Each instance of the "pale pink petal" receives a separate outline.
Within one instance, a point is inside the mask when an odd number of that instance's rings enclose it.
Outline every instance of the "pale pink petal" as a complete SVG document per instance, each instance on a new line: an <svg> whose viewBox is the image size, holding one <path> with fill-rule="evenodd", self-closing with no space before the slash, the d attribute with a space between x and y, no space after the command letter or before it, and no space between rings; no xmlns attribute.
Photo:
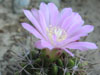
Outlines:
<svg viewBox="0 0 100 75"><path fill-rule="evenodd" d="M44 39L42 35L33 27L27 23L21 23L24 29L25 29L34 35L36 35L34 36L40 39Z"/></svg>
<svg viewBox="0 0 100 75"><path fill-rule="evenodd" d="M33 15L36 19L37 20L39 21L39 14L37 9L33 8L32 7L31 11Z"/></svg>
<svg viewBox="0 0 100 75"><path fill-rule="evenodd" d="M46 34L44 34L43 29L42 31L41 25L40 25L38 20L36 20L32 13L28 10L24 10L24 12L28 19L33 23L36 28L41 34L42 36L43 34L43 36L46 40ZM41 17L40 15L39 19Z"/></svg>
<svg viewBox="0 0 100 75"><path fill-rule="evenodd" d="M47 26L49 25L49 13L48 6L44 3L42 2L40 5L40 9L43 14L43 15L45 18Z"/></svg>
<svg viewBox="0 0 100 75"><path fill-rule="evenodd" d="M39 10L39 14L40 24L42 29L44 33L45 34L46 34L46 30L47 26L46 25L46 21L44 16L42 12Z"/></svg>
<svg viewBox="0 0 100 75"><path fill-rule="evenodd" d="M46 48L53 49L53 47L49 42L42 40L40 40L35 43L35 47L41 49Z"/></svg>
<svg viewBox="0 0 100 75"><path fill-rule="evenodd" d="M66 27L66 31L67 31L67 33L70 33L71 34L71 32L70 31L72 31L72 29L74 29L75 30L75 28L82 26L84 22L79 14L79 13L74 13L75 15L72 17L72 19L70 20L70 23L68 23L69 27ZM76 26L76 27L75 26ZM73 28L74 27L74 28ZM77 29L76 29L77 30Z"/></svg>
<svg viewBox="0 0 100 75"><path fill-rule="evenodd" d="M72 12L72 8L64 8L59 15L58 21L57 25L60 25L60 27L65 19L66 18L69 16L71 16Z"/></svg>
<svg viewBox="0 0 100 75"><path fill-rule="evenodd" d="M74 20L73 20L76 16L78 14L73 12L71 15L71 16L66 17L64 21L63 20L63 25L62 23L61 28L65 29L66 31L69 27L70 26L73 24Z"/></svg>
<svg viewBox="0 0 100 75"><path fill-rule="evenodd" d="M66 44L66 48L73 49L77 49L82 50L87 49L85 50L90 49L97 49L97 48L96 44L89 42L74 42L72 43L71 43L67 45Z"/></svg>
<svg viewBox="0 0 100 75"><path fill-rule="evenodd" d="M80 39L80 36L73 36L75 37L68 38L65 40L59 43L61 44L59 45L61 48L66 47L67 44L73 42L74 42Z"/></svg>
<svg viewBox="0 0 100 75"><path fill-rule="evenodd" d="M38 13L39 11L39 15L40 25L42 29L43 33L43 34L46 40L47 39L48 41L48 36L46 35L47 33L46 29L47 29L46 21L44 16L42 12L39 10Z"/></svg>
<svg viewBox="0 0 100 75"><path fill-rule="evenodd" d="M41 44L41 43L40 39L39 41L36 41L34 46L39 49L43 49L44 48Z"/></svg>
<svg viewBox="0 0 100 75"><path fill-rule="evenodd" d="M45 47L46 47L50 49L53 49L53 46L47 41L41 40L41 45L43 45L45 49Z"/></svg>
<svg viewBox="0 0 100 75"><path fill-rule="evenodd" d="M74 54L70 51L68 49L64 48L65 51L73 57L74 57Z"/></svg>
<svg viewBox="0 0 100 75"><path fill-rule="evenodd" d="M26 16L32 23L42 34L43 32L38 22L34 17L32 13L28 10L24 10L24 13Z"/></svg>
<svg viewBox="0 0 100 75"><path fill-rule="evenodd" d="M72 11L72 8L64 8L61 12L61 16L64 17L65 14L66 17L71 15Z"/></svg>
<svg viewBox="0 0 100 75"><path fill-rule="evenodd" d="M80 32L85 33L89 33L93 31L94 30L94 26L90 25L84 25L80 31Z"/></svg>
<svg viewBox="0 0 100 75"><path fill-rule="evenodd" d="M88 34L89 33L93 31L94 29L95 28L91 25L86 25L82 27L77 31L77 32L71 35L72 36L76 36L80 35L80 37L87 36Z"/></svg>
<svg viewBox="0 0 100 75"><path fill-rule="evenodd" d="M78 31L82 26L84 23L84 22L80 15L78 14L76 14L76 17L72 20L74 21L71 25L67 30L67 33L71 35Z"/></svg>
<svg viewBox="0 0 100 75"><path fill-rule="evenodd" d="M50 18L50 25L56 25L57 24L57 20L59 12L57 6L56 8L55 4L52 3L48 3L49 12Z"/></svg>

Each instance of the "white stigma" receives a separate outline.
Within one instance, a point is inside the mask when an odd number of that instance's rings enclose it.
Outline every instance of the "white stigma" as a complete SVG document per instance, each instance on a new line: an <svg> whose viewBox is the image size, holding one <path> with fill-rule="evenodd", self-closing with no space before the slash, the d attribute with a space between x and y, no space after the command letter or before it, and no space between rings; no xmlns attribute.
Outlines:
<svg viewBox="0 0 100 75"><path fill-rule="evenodd" d="M57 27L54 31L55 35L59 38L62 34L63 31L61 29L57 29Z"/></svg>
<svg viewBox="0 0 100 75"><path fill-rule="evenodd" d="M64 30L59 27L49 25L51 26L47 28L47 34L50 40L53 41L53 37L55 34L56 38L56 41L59 42L60 42L66 39L67 36L65 30Z"/></svg>

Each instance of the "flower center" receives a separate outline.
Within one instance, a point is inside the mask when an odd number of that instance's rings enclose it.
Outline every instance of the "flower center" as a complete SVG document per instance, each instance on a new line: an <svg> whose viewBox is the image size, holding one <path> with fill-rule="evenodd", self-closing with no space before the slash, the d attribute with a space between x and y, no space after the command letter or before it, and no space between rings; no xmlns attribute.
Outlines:
<svg viewBox="0 0 100 75"><path fill-rule="evenodd" d="M60 42L66 39L67 35L66 36L66 31L62 29L59 27L54 26L50 25L51 26L47 28L47 34L50 40L53 41L55 36L57 42Z"/></svg>

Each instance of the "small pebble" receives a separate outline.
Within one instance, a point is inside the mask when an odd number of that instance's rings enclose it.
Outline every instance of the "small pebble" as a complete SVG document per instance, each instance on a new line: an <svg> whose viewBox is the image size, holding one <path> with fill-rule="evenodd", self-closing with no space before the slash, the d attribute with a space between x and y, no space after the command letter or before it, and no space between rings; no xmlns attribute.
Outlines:
<svg viewBox="0 0 100 75"><path fill-rule="evenodd" d="M0 0L0 3L4 1L5 0Z"/></svg>
<svg viewBox="0 0 100 75"><path fill-rule="evenodd" d="M12 2L13 6L13 9L14 13L22 13L23 9L28 7L30 3L30 0L13 0L13 4Z"/></svg>
<svg viewBox="0 0 100 75"><path fill-rule="evenodd" d="M60 1L62 0L41 0L39 1L47 3L51 2L55 3L57 7L60 7Z"/></svg>

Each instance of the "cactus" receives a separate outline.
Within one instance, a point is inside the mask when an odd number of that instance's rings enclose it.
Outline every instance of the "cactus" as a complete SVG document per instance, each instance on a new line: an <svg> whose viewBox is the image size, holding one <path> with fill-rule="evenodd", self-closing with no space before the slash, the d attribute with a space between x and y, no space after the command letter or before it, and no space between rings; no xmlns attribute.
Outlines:
<svg viewBox="0 0 100 75"><path fill-rule="evenodd" d="M63 51L62 52L58 57L56 57L57 53L58 51L59 53L59 50L55 50L55 49L51 51L48 51L48 49L42 49L44 50L40 50L35 52L34 50L29 52L29 54L24 58L25 59L20 62L22 63L19 63L22 68L20 72L18 71L16 71L14 75L19 75L21 73L23 75L29 75L27 74L32 75L73 75L71 74L76 75L80 75L78 74L82 75L86 75L85 72L82 72L84 71L84 67L82 66L88 65L82 62L80 62L80 58L74 57L74 58L70 56ZM83 71L81 72L79 69L81 69L82 70L83 68ZM76 66L78 67L75 69L74 69ZM76 70L77 68L78 68L78 70ZM76 61L77 58L77 63ZM23 56L25 56L24 54Z"/></svg>

